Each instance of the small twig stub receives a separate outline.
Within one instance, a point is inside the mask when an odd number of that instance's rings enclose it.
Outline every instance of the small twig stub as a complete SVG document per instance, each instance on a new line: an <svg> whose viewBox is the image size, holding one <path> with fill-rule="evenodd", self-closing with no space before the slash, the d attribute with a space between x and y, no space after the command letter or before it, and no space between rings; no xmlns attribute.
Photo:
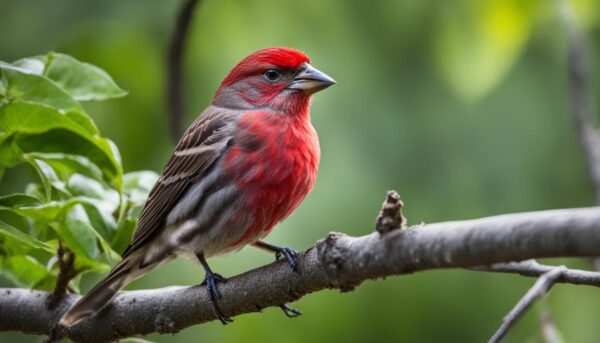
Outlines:
<svg viewBox="0 0 600 343"><path fill-rule="evenodd" d="M70 288L69 282L77 275L77 271L74 266L75 260L75 254L67 248L63 246L61 241L59 239L57 253L59 268L56 284L54 289L50 294L47 300L47 305L51 308L55 307L60 300L67 292Z"/></svg>
<svg viewBox="0 0 600 343"><path fill-rule="evenodd" d="M393 230L405 228L406 224L406 219L401 212L404 205L398 193L391 189L387 194L386 198L382 205L380 212L376 220L376 230L382 235Z"/></svg>
<svg viewBox="0 0 600 343"><path fill-rule="evenodd" d="M554 210L504 215L464 221L425 224L416 229L391 231L382 239L377 231L357 238L341 234L333 234L298 256L299 273L293 272L286 263L273 263L230 278L220 289L223 294L222 310L231 316L254 312L269 307L292 302L305 295L325 289L345 289L350 285L357 285L366 280L444 268L464 268L539 257L588 256L600 256L600 207ZM215 320L209 296L204 286L181 287L171 286L166 288L120 292L111 306L106 308L106 312L83 321L68 332L68 338L78 342L104 342L161 331L176 332L192 325ZM18 331L47 335L52 327L80 296L70 294L64 295L54 309L49 309L45 303L48 293L29 289L0 288L0 331ZM552 282L560 282L595 285L600 284L598 273L564 270L552 275ZM494 266L493 270L513 270L523 275L537 277L557 268L529 263L525 265ZM164 317L171 320L167 326Z"/></svg>

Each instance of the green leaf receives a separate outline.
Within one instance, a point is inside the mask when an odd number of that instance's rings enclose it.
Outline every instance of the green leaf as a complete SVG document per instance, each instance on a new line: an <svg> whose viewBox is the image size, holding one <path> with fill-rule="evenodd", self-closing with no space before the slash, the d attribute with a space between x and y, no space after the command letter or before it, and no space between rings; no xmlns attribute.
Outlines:
<svg viewBox="0 0 600 343"><path fill-rule="evenodd" d="M65 242L68 247L74 251L77 255L81 255L91 259L96 259L100 253L97 240L97 235L93 227L90 225L84 210L82 206L74 206L71 212L66 216L65 220L61 223L62 227L59 234L60 236L65 238Z"/></svg>
<svg viewBox="0 0 600 343"><path fill-rule="evenodd" d="M54 248L50 245L44 242L40 241L29 235L12 226L0 221L0 240L7 244L11 245L11 248L17 248L16 244L18 244L20 248L27 251L31 249L39 249L44 250L51 253L55 253Z"/></svg>
<svg viewBox="0 0 600 343"><path fill-rule="evenodd" d="M53 201L36 206L27 206L11 208L0 208L0 210L9 210L24 217L34 220L42 222L49 223L57 220L58 216L62 213L64 206L63 202L56 201Z"/></svg>
<svg viewBox="0 0 600 343"><path fill-rule="evenodd" d="M84 137L93 137L87 130L83 128L60 112L51 108L30 102L19 101L7 105L0 108L0 129L5 137L16 132L28 134L33 134L42 133L54 129L62 128L76 133Z"/></svg>
<svg viewBox="0 0 600 343"><path fill-rule="evenodd" d="M50 289L55 282L56 277L43 265L31 256L10 256L12 257L3 258L0 263L3 275L16 284L23 287L31 288Z"/></svg>
<svg viewBox="0 0 600 343"><path fill-rule="evenodd" d="M0 106L2 103L3 98L6 98L7 94L7 83L5 79L0 75Z"/></svg>
<svg viewBox="0 0 600 343"><path fill-rule="evenodd" d="M114 260L119 257L112 249L108 243L110 235L106 232L102 235L92 226L92 222L87 214L86 207L93 206L98 209L98 202L94 199L83 197L75 197L63 202L59 201L54 201L36 206L8 207L0 207L0 210L8 210L27 218L38 222L45 223L51 227L65 244L77 255L81 255L91 259L96 259L101 251L109 260ZM105 220L104 216L96 220ZM109 221L105 221L104 226L108 225ZM110 229L104 227L105 231Z"/></svg>
<svg viewBox="0 0 600 343"><path fill-rule="evenodd" d="M78 272L77 277L71 280L71 284L78 293L79 291L79 284L81 280L82 275L90 272L103 273L109 272L111 268L109 264L86 258L82 255L78 255L75 260L74 267Z"/></svg>
<svg viewBox="0 0 600 343"><path fill-rule="evenodd" d="M39 56L20 60L13 63L36 73L43 73L44 76L52 80L68 93L76 100L80 101L99 100L121 97L128 93L121 89L105 71L93 65L79 61L70 56L58 53L51 52L44 56ZM40 63L35 62L40 61L43 67L40 71Z"/></svg>
<svg viewBox="0 0 600 343"><path fill-rule="evenodd" d="M68 180L73 174L81 174L101 182L103 179L103 175L101 170L87 158L83 156L60 153L30 153L26 155L26 159L37 160L41 160L51 167L60 180Z"/></svg>
<svg viewBox="0 0 600 343"><path fill-rule="evenodd" d="M101 136L97 127L77 101L100 100L126 95L103 70L65 55L52 53L44 56L23 59L12 64L0 62L0 170L24 162L30 163L39 174L41 182L27 185L25 194L13 194L0 197L0 211L9 211L24 218L28 231L0 222L0 269L12 281L25 287L50 288L54 284L57 265L50 260L47 267L26 253L35 252L35 257L47 256L46 252L54 255L58 239L76 255L75 266L80 273L95 271L104 272L109 271L111 262L120 259L110 244L124 249L137 225L133 218L123 218L132 202L122 205L123 176L119 151L113 142ZM156 178L155 174L130 175L128 192L135 199L143 201ZM115 218L118 214L120 225Z"/></svg>
<svg viewBox="0 0 600 343"><path fill-rule="evenodd" d="M122 183L120 157L114 143L98 135L94 135L67 116L51 108L26 102L14 102L0 108L0 140L15 136L10 145L0 143L0 157L15 155L1 150L14 151L13 145L17 145L21 150L27 153L32 152L51 153L56 152L84 156L97 165L116 188L120 189ZM0 164L10 165L9 162L15 162L3 157Z"/></svg>
<svg viewBox="0 0 600 343"><path fill-rule="evenodd" d="M52 201L52 190L55 189L61 196L58 197L62 199L66 197L70 197L71 195L65 187L65 183L58 178L58 176L52 167L44 161L35 159L27 159L37 172L41 180L44 187L45 193L45 197L46 201Z"/></svg>
<svg viewBox="0 0 600 343"><path fill-rule="evenodd" d="M80 105L66 92L53 82L42 76L24 72L19 68L15 68L8 64L0 61L0 71L6 83L5 97L10 101L15 101L20 100L40 104L67 111L72 110L81 110Z"/></svg>
<svg viewBox="0 0 600 343"><path fill-rule="evenodd" d="M77 254L83 255L91 259L96 259L100 253L107 257L109 261L113 261L119 258L118 254L112 249L105 238L92 226L91 221L85 209L85 205L94 205L93 199L80 197L68 201L64 208L66 215L62 217L60 222L61 226L53 226L59 236L64 239L66 245L70 248Z"/></svg>
<svg viewBox="0 0 600 343"><path fill-rule="evenodd" d="M79 174L75 174L68 180L68 189L75 195L80 196L88 201L83 204L91 224L96 230L105 240L110 241L117 225L112 213L116 212L119 205L119 194L114 190L109 188L95 180Z"/></svg>
<svg viewBox="0 0 600 343"><path fill-rule="evenodd" d="M14 194L4 196L0 196L0 207L11 207L32 206L39 205L40 201L38 198L25 194L16 193Z"/></svg>
<svg viewBox="0 0 600 343"><path fill-rule="evenodd" d="M150 191L157 181L159 177L158 174L152 171L139 171L135 172L128 173L123 176L123 191L129 198L129 200L136 204L143 204L146 200Z"/></svg>
<svg viewBox="0 0 600 343"><path fill-rule="evenodd" d="M101 210L103 204L99 201L94 201L95 204L87 203L82 204L88 216L90 223L95 230L99 233L102 238L107 241L111 241L113 235L117 228L116 222L110 213Z"/></svg>
<svg viewBox="0 0 600 343"><path fill-rule="evenodd" d="M17 164L23 161L23 153L20 149L15 142L14 136L10 136L2 141L2 134L0 130L0 166L3 167L12 166Z"/></svg>
<svg viewBox="0 0 600 343"><path fill-rule="evenodd" d="M79 269L75 269L79 271L78 272L76 276L72 279L71 280L69 284L76 294L80 294L81 292L80 285L82 277L83 272L80 272ZM77 256L75 260L76 262L77 260Z"/></svg>
<svg viewBox="0 0 600 343"><path fill-rule="evenodd" d="M98 258L99 252L97 241L97 235L94 230L89 224L85 216L85 212L80 205L75 205L65 210L69 212L63 216L62 220L52 223L51 225L65 245L77 255L86 257L90 259Z"/></svg>
<svg viewBox="0 0 600 343"><path fill-rule="evenodd" d="M88 197L104 201L107 206L106 211L114 211L118 205L119 195L116 191L89 177L79 174L74 174L69 178L67 187L75 195Z"/></svg>
<svg viewBox="0 0 600 343"><path fill-rule="evenodd" d="M25 190L25 194L32 197L39 199L44 199L45 197L43 186L42 186L38 183L30 183L26 185Z"/></svg>
<svg viewBox="0 0 600 343"><path fill-rule="evenodd" d="M63 201L52 201L34 206L15 206L9 207L0 205L0 210L4 210L9 211L27 218L45 223L58 222L62 221L67 214L75 207L79 205L87 206L86 205L94 206L103 210L103 206L107 206L106 204L102 204L97 199L81 196L77 197L73 197Z"/></svg>
<svg viewBox="0 0 600 343"><path fill-rule="evenodd" d="M33 58L24 58L14 62L10 65L14 68L18 69L21 73L28 73L42 76L45 68L45 61L41 58L31 57Z"/></svg>
<svg viewBox="0 0 600 343"><path fill-rule="evenodd" d="M82 112L78 111L70 111L65 113L65 116L73 121L93 135L99 135L100 133L96 125L90 117L86 114Z"/></svg>
<svg viewBox="0 0 600 343"><path fill-rule="evenodd" d="M137 225L137 220L130 217L126 217L119 226L116 233L113 238L111 242L111 246L114 251L119 252L123 252L127 247L133 235L133 233Z"/></svg>

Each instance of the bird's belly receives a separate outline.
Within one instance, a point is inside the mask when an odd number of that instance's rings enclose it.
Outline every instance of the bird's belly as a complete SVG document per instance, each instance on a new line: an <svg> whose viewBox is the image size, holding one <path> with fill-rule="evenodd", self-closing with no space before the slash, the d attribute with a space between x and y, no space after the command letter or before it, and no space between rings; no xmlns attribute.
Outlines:
<svg viewBox="0 0 600 343"><path fill-rule="evenodd" d="M291 165L287 171L287 177L276 176L271 179L267 177L240 185L241 193L243 201L244 212L249 214L251 219L245 229L243 234L238 239L231 242L234 247L254 242L262 238L268 234L275 225L287 217L295 210L312 188L314 180L308 170L305 170L305 166L298 166Z"/></svg>
<svg viewBox="0 0 600 343"><path fill-rule="evenodd" d="M207 227L205 222L206 216L200 213L194 218L188 220L179 225L170 227L164 231L176 255L185 256L193 260L196 254L201 253L206 257L224 254L238 250L249 244L253 243L267 235L273 227L295 209L300 201L294 202L286 194L285 190L273 188L269 191L262 191L258 199L256 194L248 195L241 194L235 206L228 210L224 210L219 216L221 218ZM256 206L258 200L263 206Z"/></svg>
<svg viewBox="0 0 600 343"><path fill-rule="evenodd" d="M251 220L245 211L242 201L238 198L235 202L212 213L207 213L207 210L199 210L195 216L179 224L169 226L165 232L164 236L169 242L174 254L186 256L191 259L196 259L195 255L200 253L207 257L218 255L233 251L243 247L243 245L232 245L231 243L239 240L251 225ZM217 218L213 220L207 221L210 217Z"/></svg>
<svg viewBox="0 0 600 343"><path fill-rule="evenodd" d="M258 182L236 191L236 199L224 206L220 206L216 209L206 205L196 211L193 217L181 223L170 225L163 232L163 237L159 240L169 242L168 246L172 247L172 253L194 259L196 254L201 253L206 257L218 255L238 250L266 236L275 225L289 215L299 204L312 186L310 180L300 182L288 181L279 183L269 184Z"/></svg>
<svg viewBox="0 0 600 343"><path fill-rule="evenodd" d="M266 144L261 150L250 151L233 147L219 163L219 167L214 170L223 170L218 182L226 184L203 201L189 201L190 204L199 204L200 208L195 208L193 216L183 222L170 225L164 233L175 253L192 257L199 252L208 257L237 250L262 238L279 222L291 214L313 187L318 165L318 146L315 151L308 149L293 149ZM198 193L198 197L207 196ZM211 187L201 188L205 191Z"/></svg>

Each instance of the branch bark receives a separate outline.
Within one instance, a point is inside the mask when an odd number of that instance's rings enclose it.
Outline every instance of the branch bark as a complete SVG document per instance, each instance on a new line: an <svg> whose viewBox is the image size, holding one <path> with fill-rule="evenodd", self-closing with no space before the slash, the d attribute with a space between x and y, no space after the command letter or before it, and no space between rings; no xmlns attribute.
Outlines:
<svg viewBox="0 0 600 343"><path fill-rule="evenodd" d="M463 268L542 257L585 256L600 255L600 207L557 210L504 215L473 220L417 225L404 230L395 230L382 235L376 232L360 237L352 237L338 233L331 233L306 252L299 254L299 272L294 274L285 261L279 261L233 277L219 287L224 297L218 302L224 314L230 316L259 311L265 308L295 301L307 294L321 290L335 288L345 291L351 290L365 280L441 268ZM120 292L112 304L97 316L84 321L72 329L67 335L76 341L101 342L155 332L172 333L192 325L215 320L205 286L191 286ZM79 298L75 295L66 295L56 307L49 309L45 304L46 292L21 289L0 289L0 331L16 330L29 333L48 334L63 313Z"/></svg>

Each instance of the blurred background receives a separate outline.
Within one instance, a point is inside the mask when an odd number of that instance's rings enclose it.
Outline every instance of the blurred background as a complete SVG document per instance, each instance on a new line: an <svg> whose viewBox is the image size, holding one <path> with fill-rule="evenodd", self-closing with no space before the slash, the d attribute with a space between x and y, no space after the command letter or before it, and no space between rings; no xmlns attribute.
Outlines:
<svg viewBox="0 0 600 343"><path fill-rule="evenodd" d="M197 7L184 60L187 80L186 125L208 104L219 83L235 63L253 51L269 46L290 46L306 51L315 66L335 78L339 84L315 96L311 116L321 139L322 159L316 188L296 212L270 235L269 242L305 250L331 230L360 236L370 232L386 190L397 189L405 202L405 214L411 224L473 218L504 213L593 205L593 199L570 114L566 72L566 38L553 1L506 0L441 2L412 0L358 1L205 0ZM164 93L166 48L180 0L120 0L88 1L64 0L0 0L0 60L8 61L56 50L102 67L130 94L126 98L85 105L103 133L118 144L126 171L149 169L160 171L174 146L168 135ZM305 312L303 317L288 320L277 308L238 317L228 327L215 322L193 327L174 335L152 335L144 338L158 342L305 342L309 341L380 342L485 342L534 280L516 276L447 269L366 282L352 293L325 291L307 296L291 305ZM566 342L593 342L599 338L600 293L595 288L560 284L511 331L506 342L541 342L539 315L548 310ZM593 109L600 108L600 1L574 0L572 4L588 39ZM133 289L196 284L204 278L202 268L181 259L165 266L127 287ZM212 267L227 277L273 261L273 256L248 247L239 253L212 259ZM0 185L0 194L6 194L30 174L9 170ZM1 333L0 342L38 342L43 338L15 333ZM552 260L583 268L590 268L585 260ZM84 284L90 286L101 275L90 275ZM0 286L11 286L1 276Z"/></svg>

